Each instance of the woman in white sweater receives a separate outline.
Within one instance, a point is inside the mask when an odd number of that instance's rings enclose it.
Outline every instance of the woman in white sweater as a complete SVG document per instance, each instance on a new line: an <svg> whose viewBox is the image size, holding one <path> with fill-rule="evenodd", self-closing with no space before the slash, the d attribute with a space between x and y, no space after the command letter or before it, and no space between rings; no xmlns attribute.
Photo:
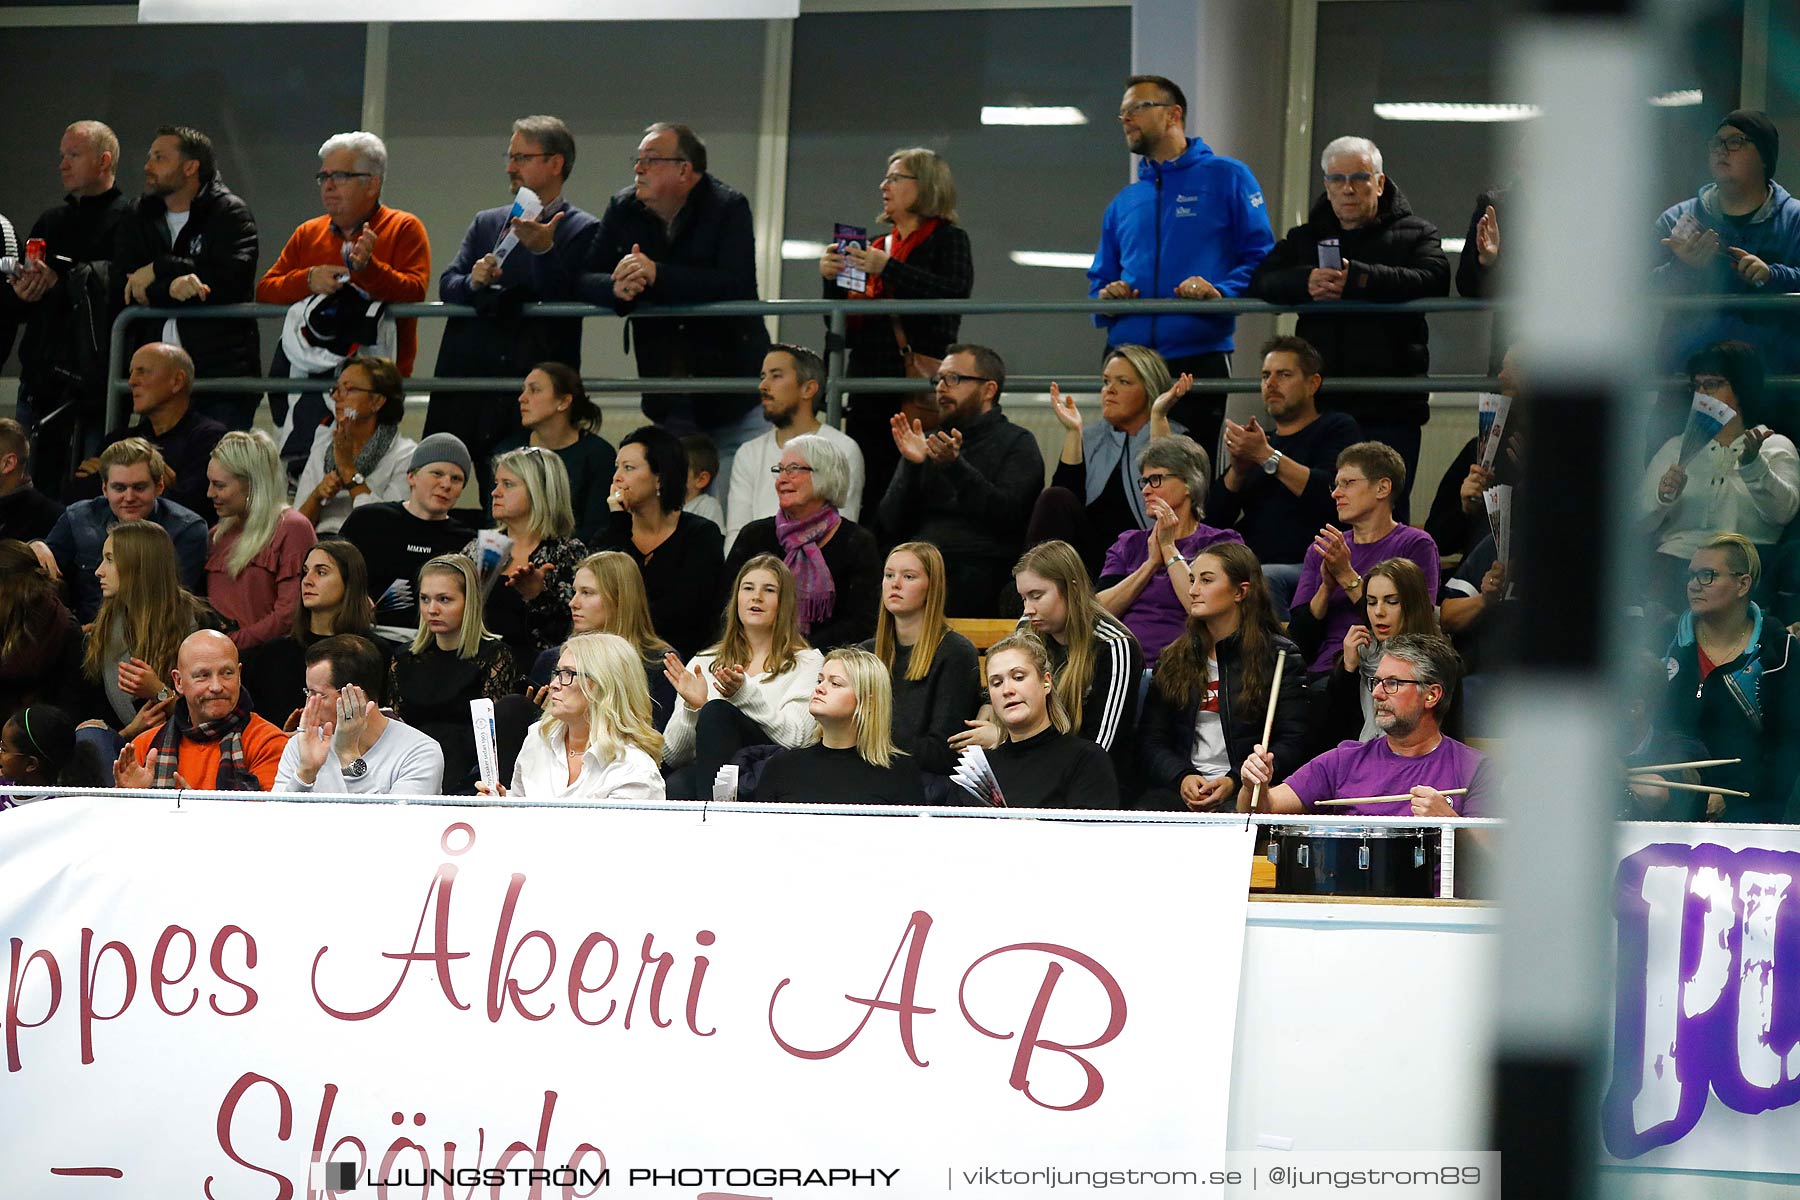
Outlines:
<svg viewBox="0 0 1800 1200"><path fill-rule="evenodd" d="M573 799L625 801L664 800L665 788L658 764L663 742L654 725L645 675L637 652L618 635L599 633L572 637L563 647L548 686L544 717L529 729L517 758L510 788L499 786L497 792L543 800Z"/></svg>
<svg viewBox="0 0 1800 1200"><path fill-rule="evenodd" d="M673 653L665 658L665 670L680 699L665 729L664 766L675 770L669 780L671 798L709 798L717 771L748 746L772 744L791 749L808 743L815 728L807 707L823 661L820 652L808 646L798 627L795 580L781 559L759 554L739 568L724 612L723 637L684 666Z"/></svg>

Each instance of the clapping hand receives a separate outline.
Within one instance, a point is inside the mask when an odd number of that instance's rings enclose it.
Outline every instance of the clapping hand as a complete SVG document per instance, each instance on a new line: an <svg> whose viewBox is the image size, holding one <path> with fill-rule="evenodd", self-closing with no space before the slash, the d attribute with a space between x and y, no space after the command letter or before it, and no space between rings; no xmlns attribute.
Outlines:
<svg viewBox="0 0 1800 1200"><path fill-rule="evenodd" d="M1175 402L1186 395L1192 387L1193 379L1192 375L1185 372L1174 380L1170 387L1155 399L1152 404L1152 416L1166 424L1170 410Z"/></svg>
<svg viewBox="0 0 1800 1200"><path fill-rule="evenodd" d="M1739 462L1740 467L1750 464L1758 458L1762 446L1774 433L1767 425L1758 425L1745 431Z"/></svg>
<svg viewBox="0 0 1800 1200"><path fill-rule="evenodd" d="M1082 430L1082 419L1072 397L1061 392L1058 383L1052 382L1049 391L1055 417L1068 430L1078 432Z"/></svg>
<svg viewBox="0 0 1800 1200"><path fill-rule="evenodd" d="M1240 425L1227 419L1225 423L1224 441L1227 452L1234 462L1247 469L1261 466L1270 456L1272 450L1266 434L1256 417L1252 416L1247 425Z"/></svg>
<svg viewBox="0 0 1800 1200"><path fill-rule="evenodd" d="M1322 572L1336 580L1343 587L1343 576L1352 572L1349 546L1342 533L1335 526L1326 525L1313 540L1313 547L1320 554Z"/></svg>
<svg viewBox="0 0 1800 1200"><path fill-rule="evenodd" d="M1492 266L1497 260L1500 250L1500 239L1496 209L1490 204L1476 224L1475 242L1479 264L1484 267Z"/></svg>
<svg viewBox="0 0 1800 1200"><path fill-rule="evenodd" d="M1707 265L1721 250L1720 238L1715 230L1703 228L1684 233L1679 227L1671 231L1670 237L1662 239L1661 245L1669 249L1674 256L1688 266L1698 268Z"/></svg>
<svg viewBox="0 0 1800 1200"><path fill-rule="evenodd" d="M903 413L896 413L891 417L890 426L897 449L906 461L916 464L923 464L928 456L929 444L920 421L915 419L909 421Z"/></svg>
<svg viewBox="0 0 1800 1200"><path fill-rule="evenodd" d="M706 677L697 663L690 669L685 668L676 654L672 651L665 655L664 663L665 677L675 689L683 702L688 708L696 710L704 706L708 698L708 690Z"/></svg>
<svg viewBox="0 0 1800 1200"><path fill-rule="evenodd" d="M730 699L740 690L746 679L746 671L742 665L715 665L712 670L714 685L723 698Z"/></svg>
<svg viewBox="0 0 1800 1200"><path fill-rule="evenodd" d="M927 442L927 453L932 462L940 466L947 466L959 458L963 442L961 430L952 429L947 432L941 429L933 432Z"/></svg>
<svg viewBox="0 0 1800 1200"><path fill-rule="evenodd" d="M323 696L310 692L301 713L300 726L294 735L298 761L296 774L302 782L310 785L324 764L331 748L335 729L334 710L332 703Z"/></svg>
<svg viewBox="0 0 1800 1200"><path fill-rule="evenodd" d="M375 232L365 223L358 231L355 241L349 250L348 259L349 270L354 273L364 270L373 259L377 241Z"/></svg>
<svg viewBox="0 0 1800 1200"><path fill-rule="evenodd" d="M143 790L155 787L155 770L161 750L153 749L149 751L147 764L138 765L131 745L125 745L114 765L115 787ZM191 786L177 771L173 776L173 784L176 788L187 789Z"/></svg>

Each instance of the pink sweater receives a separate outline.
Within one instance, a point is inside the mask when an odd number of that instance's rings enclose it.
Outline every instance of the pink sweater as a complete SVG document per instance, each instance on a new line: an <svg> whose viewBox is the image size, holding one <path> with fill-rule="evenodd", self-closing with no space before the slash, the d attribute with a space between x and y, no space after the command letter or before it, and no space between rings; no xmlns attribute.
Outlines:
<svg viewBox="0 0 1800 1200"><path fill-rule="evenodd" d="M234 579L226 565L243 529L239 523L222 533L215 530L206 562L207 600L221 613L239 626L229 636L241 651L290 633L299 599L299 579L307 553L316 544L317 536L312 524L292 507L284 508L269 542Z"/></svg>

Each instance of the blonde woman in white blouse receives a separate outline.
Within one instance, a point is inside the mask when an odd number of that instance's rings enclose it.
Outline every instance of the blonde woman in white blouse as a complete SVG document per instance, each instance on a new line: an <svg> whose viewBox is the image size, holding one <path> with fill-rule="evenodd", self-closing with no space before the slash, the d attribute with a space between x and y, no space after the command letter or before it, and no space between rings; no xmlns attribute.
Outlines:
<svg viewBox="0 0 1800 1200"><path fill-rule="evenodd" d="M770 745L791 749L807 744L816 728L807 706L824 660L819 651L810 647L798 627L795 579L781 560L771 555L759 555L746 561L737 573L723 617L723 634L718 643L694 657L685 667L673 653L665 657L665 673L680 697L665 728L664 766L672 769L669 794L676 799L709 797L717 771L749 746Z"/></svg>
<svg viewBox="0 0 1800 1200"><path fill-rule="evenodd" d="M500 786L497 792L539 800L573 799L625 801L664 800L665 788L659 765L663 740L655 728L642 660L629 643L616 635L599 633L576 636L564 644L547 692L545 714L528 732L516 760L511 787Z"/></svg>

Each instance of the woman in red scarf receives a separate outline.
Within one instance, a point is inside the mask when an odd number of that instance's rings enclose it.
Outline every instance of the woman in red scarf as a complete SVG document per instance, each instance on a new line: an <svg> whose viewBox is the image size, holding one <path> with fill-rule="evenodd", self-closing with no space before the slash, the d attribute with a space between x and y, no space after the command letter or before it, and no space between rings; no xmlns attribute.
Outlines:
<svg viewBox="0 0 1800 1200"><path fill-rule="evenodd" d="M874 634L883 562L875 539L867 529L838 514L848 490L848 461L837 445L814 433L790 438L775 469L778 514L746 524L735 541L725 567L731 575L757 554L768 554L782 560L795 577L798 622L809 643L824 650L860 643Z"/></svg>
<svg viewBox="0 0 1800 1200"><path fill-rule="evenodd" d="M833 243L820 258L826 299L965 299L972 293L973 268L969 237L956 222L954 181L948 164L932 150L917 146L893 153L880 187L883 205L879 219L893 228L864 248ZM915 377L929 381L947 348L958 340L960 316L911 314L904 316L851 316L847 330L848 374L854 377ZM862 449L866 468L865 511L873 514L899 462L888 423L905 398L895 393L851 395L843 427ZM835 282L846 267L865 271L868 279L863 291L849 291ZM935 406L931 408L927 427L935 423ZM920 391L929 395L929 382Z"/></svg>

